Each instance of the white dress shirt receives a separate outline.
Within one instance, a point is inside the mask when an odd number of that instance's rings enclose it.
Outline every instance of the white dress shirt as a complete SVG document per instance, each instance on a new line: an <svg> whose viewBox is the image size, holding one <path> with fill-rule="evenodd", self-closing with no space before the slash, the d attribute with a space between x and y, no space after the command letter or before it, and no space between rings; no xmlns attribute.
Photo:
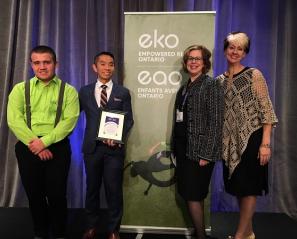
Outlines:
<svg viewBox="0 0 297 239"><path fill-rule="evenodd" d="M112 80L109 81L105 84L104 84L98 79L96 84L95 87L95 92L94 92L96 100L98 107L100 107L101 92L102 90L101 85L105 85L107 86L106 90L107 94L107 101L109 100L113 85L113 84Z"/></svg>

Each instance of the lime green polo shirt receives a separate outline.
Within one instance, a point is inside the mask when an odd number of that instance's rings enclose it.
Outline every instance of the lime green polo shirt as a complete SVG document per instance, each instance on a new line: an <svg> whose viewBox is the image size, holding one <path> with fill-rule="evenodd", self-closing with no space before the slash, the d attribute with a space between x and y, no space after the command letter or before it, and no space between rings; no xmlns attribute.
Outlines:
<svg viewBox="0 0 297 239"><path fill-rule="evenodd" d="M56 75L48 84L44 83L35 76L30 81L30 93L31 115L31 129L27 126L25 96L25 82L22 82L15 85L8 98L7 115L8 126L19 140L28 145L31 140L36 138L39 136L46 147L47 147L54 143L61 141L71 133L75 126L80 112L79 107L78 93L75 88L68 84L65 85L64 97L62 107L62 111L60 120L55 128L54 126L56 115L58 99L61 81Z"/></svg>

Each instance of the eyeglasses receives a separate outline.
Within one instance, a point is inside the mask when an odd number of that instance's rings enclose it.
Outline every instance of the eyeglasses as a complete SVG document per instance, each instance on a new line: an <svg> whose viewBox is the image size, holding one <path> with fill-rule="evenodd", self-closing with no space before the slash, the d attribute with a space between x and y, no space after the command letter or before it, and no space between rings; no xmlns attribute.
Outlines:
<svg viewBox="0 0 297 239"><path fill-rule="evenodd" d="M201 61L204 59L201 57L190 57L192 56L188 57L188 59L187 60L191 62Z"/></svg>

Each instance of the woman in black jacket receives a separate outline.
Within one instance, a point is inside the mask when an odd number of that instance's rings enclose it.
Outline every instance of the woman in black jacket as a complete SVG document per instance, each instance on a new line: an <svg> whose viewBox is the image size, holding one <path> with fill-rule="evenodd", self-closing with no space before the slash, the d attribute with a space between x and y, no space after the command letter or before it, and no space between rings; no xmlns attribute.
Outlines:
<svg viewBox="0 0 297 239"><path fill-rule="evenodd" d="M183 60L183 70L190 75L187 83L180 88L176 96L175 107L172 143L173 154L175 155L177 164L177 186L178 192L186 202L196 231L197 238L201 239L208 238L205 234L204 215L204 200L207 196L210 181L215 161L220 159L222 138L223 95L219 83L215 80L206 74L211 67L210 59L211 55L210 51L205 47L200 45L194 45L187 48L184 53Z"/></svg>

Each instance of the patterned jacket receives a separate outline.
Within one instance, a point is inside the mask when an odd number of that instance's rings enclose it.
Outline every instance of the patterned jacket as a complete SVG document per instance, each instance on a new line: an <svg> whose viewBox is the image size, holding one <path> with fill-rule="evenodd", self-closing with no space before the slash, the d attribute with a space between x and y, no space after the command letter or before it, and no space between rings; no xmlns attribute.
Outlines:
<svg viewBox="0 0 297 239"><path fill-rule="evenodd" d="M187 130L187 158L196 161L203 159L214 162L215 161L221 159L223 112L223 93L219 82L212 78L206 75L202 75L189 85L187 84L183 85L179 90L177 94L187 94L187 118L186 126ZM174 122L176 122L176 113L177 106L175 102L174 113ZM171 140L173 140L172 145L174 145L174 134ZM173 152L174 154L174 147Z"/></svg>

